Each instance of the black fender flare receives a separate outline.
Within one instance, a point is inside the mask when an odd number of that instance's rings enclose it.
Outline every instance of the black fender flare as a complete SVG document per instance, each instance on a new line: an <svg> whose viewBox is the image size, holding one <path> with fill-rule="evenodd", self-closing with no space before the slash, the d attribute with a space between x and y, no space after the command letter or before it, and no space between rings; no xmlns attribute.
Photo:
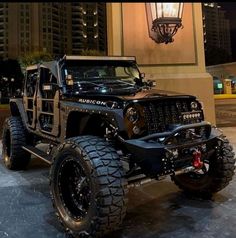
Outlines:
<svg viewBox="0 0 236 238"><path fill-rule="evenodd" d="M17 116L21 117L22 122L25 128L28 129L27 122L27 118L24 107L23 103L23 99L21 98L12 98L14 99L10 99L10 104L9 102L10 107L10 111L12 116Z"/></svg>

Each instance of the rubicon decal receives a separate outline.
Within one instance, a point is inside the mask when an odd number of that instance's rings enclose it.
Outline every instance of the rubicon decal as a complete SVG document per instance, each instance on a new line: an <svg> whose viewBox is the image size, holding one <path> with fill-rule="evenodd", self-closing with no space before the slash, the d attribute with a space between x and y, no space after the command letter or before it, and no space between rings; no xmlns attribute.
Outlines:
<svg viewBox="0 0 236 238"><path fill-rule="evenodd" d="M85 99L79 99L78 102L83 103L97 105L106 106L106 102L97 100Z"/></svg>

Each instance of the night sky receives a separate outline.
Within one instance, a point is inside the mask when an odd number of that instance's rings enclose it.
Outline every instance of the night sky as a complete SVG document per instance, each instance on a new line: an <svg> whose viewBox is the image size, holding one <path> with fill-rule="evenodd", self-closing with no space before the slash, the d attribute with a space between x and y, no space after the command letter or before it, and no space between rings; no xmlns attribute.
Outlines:
<svg viewBox="0 0 236 238"><path fill-rule="evenodd" d="M230 21L230 23L231 33L230 31L231 37L231 41L232 53L233 61L236 61L236 2L218 2L218 3L222 8L222 9L226 11L225 15L227 19L231 20Z"/></svg>

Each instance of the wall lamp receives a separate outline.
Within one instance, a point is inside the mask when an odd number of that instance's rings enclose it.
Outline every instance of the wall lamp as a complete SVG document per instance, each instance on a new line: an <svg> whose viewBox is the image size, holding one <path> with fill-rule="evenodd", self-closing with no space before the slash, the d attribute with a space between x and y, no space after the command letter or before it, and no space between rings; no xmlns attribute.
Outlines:
<svg viewBox="0 0 236 238"><path fill-rule="evenodd" d="M146 10L148 25L149 35L155 42L168 44L174 41L173 36L177 33L178 29L178 28L182 27L183 28L182 22L182 18L183 10L184 3L169 3L163 2L165 3L145 3L146 5Z"/></svg>

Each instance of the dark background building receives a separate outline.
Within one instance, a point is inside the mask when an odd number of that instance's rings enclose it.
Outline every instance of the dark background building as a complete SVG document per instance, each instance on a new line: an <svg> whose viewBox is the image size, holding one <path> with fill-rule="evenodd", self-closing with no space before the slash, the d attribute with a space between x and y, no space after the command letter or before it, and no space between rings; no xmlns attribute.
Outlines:
<svg viewBox="0 0 236 238"><path fill-rule="evenodd" d="M223 10L224 9L225 11L225 16L229 19L230 23L230 35L231 39L232 57L232 61L236 61L236 43L235 45L236 39L236 6L236 2L221 2L217 4L220 4Z"/></svg>
<svg viewBox="0 0 236 238"><path fill-rule="evenodd" d="M230 28L230 20L226 18L226 11L222 9L220 5L216 3L202 3L203 17L203 22L204 42L206 62L206 65L211 65L224 63L232 61L232 51L231 47Z"/></svg>
<svg viewBox="0 0 236 238"><path fill-rule="evenodd" d="M75 2L71 4L72 10L72 54L79 54L82 50L87 49L94 49L102 52L106 52L106 47L107 43L106 36L106 4L97 2L93 3L87 3Z"/></svg>
<svg viewBox="0 0 236 238"><path fill-rule="evenodd" d="M54 55L71 54L78 54L84 49L89 49L102 51L106 52L106 3L89 3L77 2L71 3L47 2L28 2L10 3L5 2L0 4L0 58L10 58L14 59L27 53L35 51L44 51Z"/></svg>

